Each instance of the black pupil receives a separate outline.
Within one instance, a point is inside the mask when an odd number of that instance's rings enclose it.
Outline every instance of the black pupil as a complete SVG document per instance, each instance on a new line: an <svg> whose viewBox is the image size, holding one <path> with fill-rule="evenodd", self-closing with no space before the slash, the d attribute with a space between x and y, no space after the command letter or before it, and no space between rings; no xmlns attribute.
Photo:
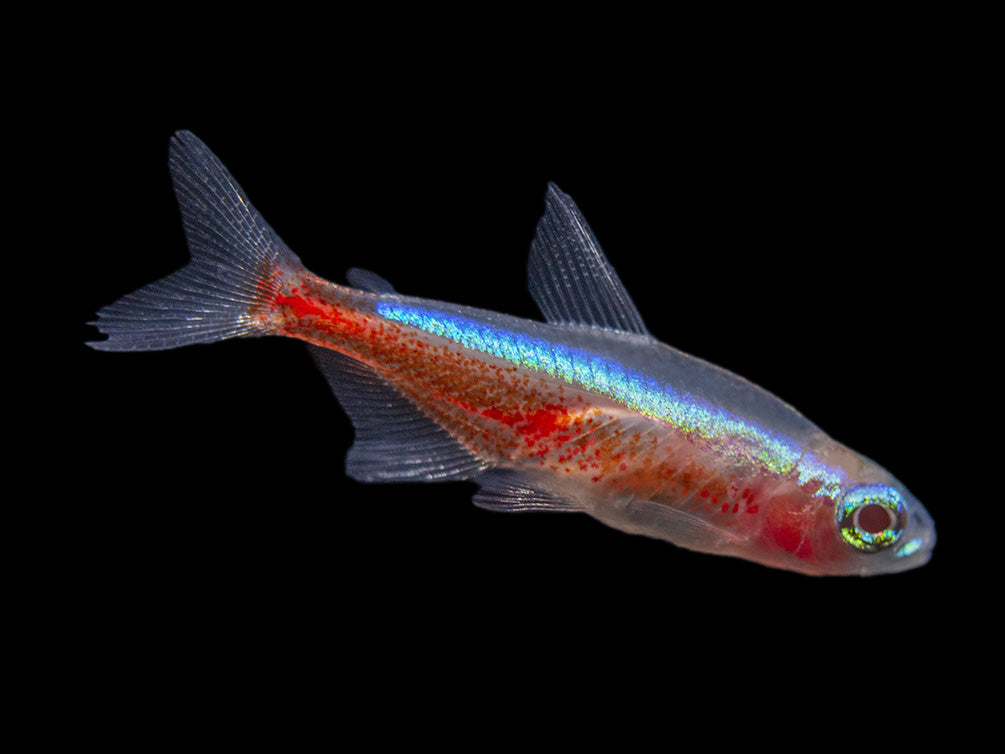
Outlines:
<svg viewBox="0 0 1005 754"><path fill-rule="evenodd" d="M857 525L863 531L869 534L877 534L889 528L891 523L891 516L888 510L884 506L876 504L871 504L862 508L857 517Z"/></svg>

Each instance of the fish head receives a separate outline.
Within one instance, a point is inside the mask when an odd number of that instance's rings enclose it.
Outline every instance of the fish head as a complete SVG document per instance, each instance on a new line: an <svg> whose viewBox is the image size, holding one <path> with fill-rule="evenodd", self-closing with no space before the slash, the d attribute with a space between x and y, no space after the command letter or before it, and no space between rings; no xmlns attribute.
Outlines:
<svg viewBox="0 0 1005 754"><path fill-rule="evenodd" d="M841 568L844 572L865 575L900 572L924 565L930 559L936 540L936 532L932 517L916 497L901 483L884 472L882 481L868 481L847 486L835 502L832 519L834 539L844 551Z"/></svg>
<svg viewBox="0 0 1005 754"><path fill-rule="evenodd" d="M846 447L828 440L814 446L814 464L806 464L804 470L825 470L802 486L781 484L765 497L759 543L761 548L755 548L756 558L769 565L815 575L873 575L901 572L921 566L930 560L936 541L934 520L919 500L897 479L880 465Z"/></svg>
<svg viewBox="0 0 1005 754"><path fill-rule="evenodd" d="M816 530L823 541L817 551L823 562L817 564L821 573L840 575L873 575L901 572L922 566L930 560L936 541L936 532L933 519L922 503L882 465L848 447L821 436L813 445L813 453L833 474L821 475L828 481L816 494L824 493L825 505L817 510Z"/></svg>

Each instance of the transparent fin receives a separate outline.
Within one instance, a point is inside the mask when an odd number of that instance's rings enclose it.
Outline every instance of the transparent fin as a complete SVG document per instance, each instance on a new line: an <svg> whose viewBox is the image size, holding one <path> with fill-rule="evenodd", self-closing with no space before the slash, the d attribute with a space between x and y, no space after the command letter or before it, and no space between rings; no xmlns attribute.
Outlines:
<svg viewBox="0 0 1005 754"><path fill-rule="evenodd" d="M262 332L248 311L274 294L269 275L280 262L298 266L300 262L247 200L246 195L215 155L194 135L183 130L171 138L169 164L191 257L187 265L173 274L136 291L99 310L96 325L109 339L88 344L99 350L159 350Z"/></svg>
<svg viewBox="0 0 1005 754"><path fill-rule="evenodd" d="M347 270L347 279L351 286L370 292L379 294L396 292L393 286L385 279L381 276L369 270L354 267Z"/></svg>
<svg viewBox="0 0 1005 754"><path fill-rule="evenodd" d="M420 411L369 367L338 352L317 346L310 346L311 352L337 398L350 418L355 429L354 443L347 454L346 470L351 477L362 482L433 481L470 478L485 470L488 463L457 442L452 436Z"/></svg>
<svg viewBox="0 0 1005 754"><path fill-rule="evenodd" d="M492 469L478 476L475 481L480 485L480 489L473 499L474 504L485 509L501 512L530 512L539 511L576 512L580 510L575 504L534 483L532 479L515 471L502 469Z"/></svg>
<svg viewBox="0 0 1005 754"><path fill-rule="evenodd" d="M530 292L547 321L555 323L582 324L648 335L642 318L585 220L572 199L558 189L552 182L548 184L545 212L538 224L528 263L528 278Z"/></svg>
<svg viewBox="0 0 1005 754"><path fill-rule="evenodd" d="M714 551L741 541L741 537L727 528L715 524L697 513L650 501L631 498L626 507L632 512L629 517L613 525L625 531L665 539L668 532L673 532L675 537L688 542L688 548L708 551Z"/></svg>

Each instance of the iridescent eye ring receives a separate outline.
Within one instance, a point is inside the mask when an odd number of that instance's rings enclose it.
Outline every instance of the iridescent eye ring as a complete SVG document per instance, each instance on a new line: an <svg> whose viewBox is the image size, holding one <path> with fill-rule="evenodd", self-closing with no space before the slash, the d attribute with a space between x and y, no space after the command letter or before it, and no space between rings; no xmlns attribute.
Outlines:
<svg viewBox="0 0 1005 754"><path fill-rule="evenodd" d="M887 485L875 484L852 487L843 497L835 509L836 524L845 542L860 551L871 553L887 548L898 540L903 531L907 510L903 497L897 490Z"/></svg>

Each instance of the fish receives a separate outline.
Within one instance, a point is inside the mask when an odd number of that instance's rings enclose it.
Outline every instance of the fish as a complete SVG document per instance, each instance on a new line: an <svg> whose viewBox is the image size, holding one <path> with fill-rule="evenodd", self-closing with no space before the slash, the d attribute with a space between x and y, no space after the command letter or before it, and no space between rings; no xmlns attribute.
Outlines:
<svg viewBox="0 0 1005 754"><path fill-rule="evenodd" d="M550 182L527 262L529 290L543 317L536 320L401 294L380 274L361 268L349 268L343 285L311 273L252 205L220 160L190 131L178 131L169 142L169 167L191 257L186 266L99 309L94 325L105 338L87 343L99 351L163 350L239 337L282 336L306 342L339 403L351 419L355 435L345 457L345 472L355 480L372 483L475 481L474 504L489 511L582 513L623 532L657 538L686 549L730 557L813 576L887 574L920 567L929 561L936 541L933 519L915 496L883 467L831 438L789 404L743 378L655 339L574 201Z"/></svg>

